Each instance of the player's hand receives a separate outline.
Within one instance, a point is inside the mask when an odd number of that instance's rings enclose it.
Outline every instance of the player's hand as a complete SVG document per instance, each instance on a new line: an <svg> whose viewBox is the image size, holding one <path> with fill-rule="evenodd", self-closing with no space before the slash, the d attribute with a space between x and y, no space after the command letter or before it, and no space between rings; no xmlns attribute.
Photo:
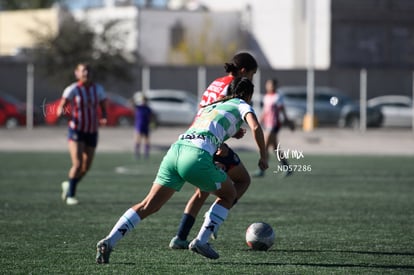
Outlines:
<svg viewBox="0 0 414 275"><path fill-rule="evenodd" d="M101 118L99 121L100 125L102 126L106 126L107 124L107 119L105 118Z"/></svg>
<svg viewBox="0 0 414 275"><path fill-rule="evenodd" d="M241 127L235 135L233 135L233 138L240 139L243 137L244 137L245 133L246 133L246 129L242 128Z"/></svg>
<svg viewBox="0 0 414 275"><path fill-rule="evenodd" d="M56 111L56 113L57 117L61 117L63 114L63 109L64 108L58 107Z"/></svg>
<svg viewBox="0 0 414 275"><path fill-rule="evenodd" d="M222 157L226 157L228 154L229 150L227 146L223 145L221 145L217 150L215 154L218 156Z"/></svg>
<svg viewBox="0 0 414 275"><path fill-rule="evenodd" d="M258 165L260 169L260 170L264 171L264 170L268 169L269 165L268 167L268 161L266 157L266 159L264 158L260 158L258 164Z"/></svg>

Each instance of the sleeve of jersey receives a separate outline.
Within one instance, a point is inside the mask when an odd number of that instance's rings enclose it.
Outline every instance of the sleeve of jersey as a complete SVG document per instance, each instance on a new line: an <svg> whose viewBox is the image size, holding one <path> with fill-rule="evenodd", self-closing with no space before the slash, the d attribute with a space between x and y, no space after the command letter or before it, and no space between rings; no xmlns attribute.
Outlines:
<svg viewBox="0 0 414 275"><path fill-rule="evenodd" d="M276 105L280 107L284 105L284 97L280 95L279 96L276 101Z"/></svg>
<svg viewBox="0 0 414 275"><path fill-rule="evenodd" d="M255 112L251 105L248 104L244 102L239 105L239 111L241 116L244 121L245 121L245 118L248 113L252 113L255 114Z"/></svg>
<svg viewBox="0 0 414 275"><path fill-rule="evenodd" d="M72 84L65 88L65 90L63 92L62 97L70 100L73 98L76 85L76 83Z"/></svg>
<svg viewBox="0 0 414 275"><path fill-rule="evenodd" d="M97 88L98 100L101 101L106 99L106 94L104 89L103 86L102 86L98 84L97 83Z"/></svg>

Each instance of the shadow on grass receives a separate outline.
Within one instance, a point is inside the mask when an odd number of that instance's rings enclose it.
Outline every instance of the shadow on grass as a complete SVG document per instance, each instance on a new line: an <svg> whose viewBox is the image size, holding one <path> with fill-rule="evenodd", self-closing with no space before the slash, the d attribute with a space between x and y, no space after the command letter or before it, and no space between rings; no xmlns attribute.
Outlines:
<svg viewBox="0 0 414 275"><path fill-rule="evenodd" d="M108 264L104 264L100 266L111 265L126 266L135 266L139 263L131 262L111 262Z"/></svg>
<svg viewBox="0 0 414 275"><path fill-rule="evenodd" d="M296 262L285 263L279 262L258 262L253 263L244 263L245 265L254 266L266 265L269 266L298 266L319 267L342 268L366 268L389 269L414 269L414 265L396 264L386 264L364 263L310 263L302 262L304 263ZM280 250L258 251L252 251L247 248L247 251L263 253L281 253L279 252L288 253L336 253L359 254L370 255L393 256L414 256L414 252L392 252L370 251L361 251L339 250Z"/></svg>
<svg viewBox="0 0 414 275"><path fill-rule="evenodd" d="M406 270L414 269L414 265L383 264L369 263L324 263L302 262L270 262L247 262L239 263L240 265L251 266L294 266L311 267L334 268L360 268L383 269L408 269ZM413 256L414 253L410 252L390 252L368 251L358 251L336 250L281 250L259 251L253 251L249 249L244 250L254 253L324 253L338 253L361 254L373 255L396 256ZM212 260L211 259L210 263L220 265L230 265L232 266L236 263L232 261ZM134 266L138 263L130 262L111 262L110 265L127 266Z"/></svg>
<svg viewBox="0 0 414 275"><path fill-rule="evenodd" d="M273 251L277 252L294 253L322 253L331 252L338 253L359 254L373 255L396 256L414 256L414 252L391 252L371 251L361 251L341 250L274 250ZM272 250L269 251L270 253Z"/></svg>
<svg viewBox="0 0 414 275"><path fill-rule="evenodd" d="M414 269L414 265L397 265L375 264L366 264L336 263L297 263L293 262L289 263L273 262L257 262L253 263L240 263L247 266L293 266L316 267L339 268L364 268L387 269ZM225 264L234 265L234 262L228 262L228 263L219 261L217 264Z"/></svg>

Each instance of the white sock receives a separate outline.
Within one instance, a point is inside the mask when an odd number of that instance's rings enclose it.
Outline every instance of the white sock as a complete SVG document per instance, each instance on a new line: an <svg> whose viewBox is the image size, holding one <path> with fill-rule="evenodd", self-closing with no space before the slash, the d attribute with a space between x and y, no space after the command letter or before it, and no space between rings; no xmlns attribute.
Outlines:
<svg viewBox="0 0 414 275"><path fill-rule="evenodd" d="M203 244L208 242L209 239L211 235L224 221L227 217L229 210L226 208L218 204L214 203L210 208L206 214L205 217L203 224L196 238L197 239Z"/></svg>
<svg viewBox="0 0 414 275"><path fill-rule="evenodd" d="M122 238L138 224L141 220L141 219L137 213L131 208L130 208L122 215L109 234L106 238L109 242L110 247L114 247L118 241Z"/></svg>

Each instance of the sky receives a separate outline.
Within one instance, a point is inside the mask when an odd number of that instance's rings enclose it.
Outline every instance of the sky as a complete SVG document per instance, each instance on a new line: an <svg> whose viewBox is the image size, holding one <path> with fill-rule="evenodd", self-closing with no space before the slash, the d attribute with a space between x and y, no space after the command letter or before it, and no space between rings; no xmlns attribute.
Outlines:
<svg viewBox="0 0 414 275"><path fill-rule="evenodd" d="M212 10L220 11L227 10L243 9L248 4L254 1L259 1L257 0L194 0L208 7ZM73 10L90 7L98 6L108 0L63 0L66 6ZM170 0L152 0L154 5L157 7L165 7ZM144 5L145 0L133 0L136 4L140 6Z"/></svg>
<svg viewBox="0 0 414 275"><path fill-rule="evenodd" d="M98 6L105 2L105 0L63 0L66 6L73 10L80 9L88 7L91 7ZM157 6L161 7L165 6L168 1L169 0L153 0L154 5ZM145 0L134 0L135 3L139 5L143 5L145 2Z"/></svg>

